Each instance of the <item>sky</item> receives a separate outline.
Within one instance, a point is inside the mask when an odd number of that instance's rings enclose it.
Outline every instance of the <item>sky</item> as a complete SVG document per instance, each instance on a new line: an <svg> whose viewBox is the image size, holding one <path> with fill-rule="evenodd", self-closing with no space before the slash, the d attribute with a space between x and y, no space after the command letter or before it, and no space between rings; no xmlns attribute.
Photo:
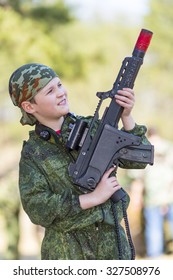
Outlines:
<svg viewBox="0 0 173 280"><path fill-rule="evenodd" d="M148 9L148 1L150 0L65 0L66 2L75 7L76 12L78 17L83 20L91 20L97 15L100 19L105 20L111 19L112 20L118 15L125 14L128 18L135 22L136 21L140 21L141 18L147 13Z"/></svg>

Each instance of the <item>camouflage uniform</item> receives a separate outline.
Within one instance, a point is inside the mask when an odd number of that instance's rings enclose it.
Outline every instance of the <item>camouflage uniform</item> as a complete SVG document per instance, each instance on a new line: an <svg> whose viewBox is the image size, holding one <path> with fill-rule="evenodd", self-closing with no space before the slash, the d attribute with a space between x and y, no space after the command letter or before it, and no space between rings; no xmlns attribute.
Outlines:
<svg viewBox="0 0 173 280"><path fill-rule="evenodd" d="M52 135L49 141L45 141L38 136L34 131L30 132L30 137L28 141L24 143L20 164L20 192L23 206L28 215L33 223L39 224L45 228L45 235L42 245L42 259L118 259L117 241L115 231L115 226L112 214L111 205L110 201L98 206L86 210L82 210L79 203L79 195L82 193L77 186L74 185L68 173L68 164L72 161L72 157L65 147L63 140L67 138L68 134L65 128L67 120L67 118L63 126L61 136ZM123 229L120 225L121 238L123 246L123 259L130 259L130 249ZM117 203L117 207L119 222L120 223L123 217L122 214L121 203ZM136 130L140 130L142 128L137 126ZM75 151L72 156L75 157Z"/></svg>
<svg viewBox="0 0 173 280"><path fill-rule="evenodd" d="M112 213L111 204L110 200L101 205L85 210L80 207L79 196L82 192L80 188L75 185L68 173L68 167L71 161L77 156L77 152L70 153L65 147L69 132L68 131L69 118L66 117L59 136L51 129L47 128L51 135L50 139L47 142L40 138L35 131L31 131L28 141L24 142L23 148L21 154L19 183L21 200L24 209L34 224L39 224L45 228L45 235L42 243L41 254L42 259L50 260L57 259L74 259L85 260L104 259L118 259L118 249L117 238L115 232L115 225ZM20 107L21 100L29 100L57 74L47 70L46 66L36 65L25 66L17 71L17 75L12 75L10 79L9 90L14 104ZM131 254L128 242L123 228L120 224L123 217L121 205L119 201L116 206L121 238L123 255L122 259L131 259ZM28 124L32 125L37 122L32 116L22 111L22 124ZM143 137L144 143L146 139L144 135L146 131L145 127L136 125L132 133ZM46 81L42 81L41 74L46 71ZM127 194L126 209L130 200ZM123 164L123 167L130 167L128 162ZM34 84L33 96L30 95ZM145 167L139 164L135 167ZM91 118L85 119L89 122ZM136 164L130 163L131 166ZM28 76L28 68L30 72Z"/></svg>

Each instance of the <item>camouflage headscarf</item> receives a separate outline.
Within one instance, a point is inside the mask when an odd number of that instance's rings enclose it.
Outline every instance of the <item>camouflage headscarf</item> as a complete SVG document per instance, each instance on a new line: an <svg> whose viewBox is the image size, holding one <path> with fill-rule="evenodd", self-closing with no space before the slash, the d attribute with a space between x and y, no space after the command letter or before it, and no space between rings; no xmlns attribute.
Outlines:
<svg viewBox="0 0 173 280"><path fill-rule="evenodd" d="M25 112L21 106L22 101L28 101L30 100L43 88L55 77L57 77L57 74L49 67L41 64L35 63L29 63L31 64L26 64L20 67L15 71L14 71L9 80L9 92L14 105L19 107L21 109L22 115L20 122L24 125L26 124L33 125L37 122L34 116L30 114Z"/></svg>

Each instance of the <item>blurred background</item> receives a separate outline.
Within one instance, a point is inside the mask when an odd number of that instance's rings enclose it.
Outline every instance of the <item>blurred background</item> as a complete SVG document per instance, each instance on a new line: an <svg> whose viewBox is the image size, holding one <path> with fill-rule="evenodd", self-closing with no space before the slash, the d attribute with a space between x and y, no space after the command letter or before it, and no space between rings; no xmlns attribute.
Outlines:
<svg viewBox="0 0 173 280"><path fill-rule="evenodd" d="M133 114L137 124L144 124L149 128L153 128L157 135L156 147L158 147L158 155L155 160L161 168L154 172L151 166L147 167L146 172L130 172L119 170L119 180L131 195L131 204L129 210L129 218L132 236L136 247L137 258L164 258L173 256L173 207L172 148L173 135L172 122L173 94L173 61L172 57L173 49L173 0L167 0L123 0L119 1L109 0L105 1L95 0L41 0L0 0L0 93L0 123L2 133L0 139L0 259L40 259L40 243L45 229L33 225L21 208L18 190L18 164L23 140L27 139L30 126L22 127L20 123L20 111L14 107L8 95L8 81L11 74L15 69L25 63L36 62L48 65L57 72L68 90L71 107L71 111L83 115L93 115L98 102L95 92L110 90L118 73L123 59L127 56L131 56L134 46L140 31L143 28L151 30L154 34L135 84L136 102ZM157 200L157 194L161 193L157 184L161 178L170 178L161 184L160 189L170 197ZM147 234L152 237L155 243L158 235L158 242L155 251L149 253L147 247L152 241L148 239ZM159 226L150 233L147 229L148 221L147 216L153 225ZM161 217L152 216L153 211ZM163 240L162 248L158 249L162 241ZM149 187L148 180L153 183ZM154 145L155 139L151 139ZM146 210L152 210L150 214ZM165 169L162 168L165 162Z"/></svg>

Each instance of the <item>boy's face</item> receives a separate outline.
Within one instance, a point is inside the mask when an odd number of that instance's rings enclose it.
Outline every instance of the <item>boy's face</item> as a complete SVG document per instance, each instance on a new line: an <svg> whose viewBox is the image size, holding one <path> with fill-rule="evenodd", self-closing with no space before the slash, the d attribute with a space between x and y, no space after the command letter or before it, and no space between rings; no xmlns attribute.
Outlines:
<svg viewBox="0 0 173 280"><path fill-rule="evenodd" d="M67 92L63 85L58 77L55 77L42 89L38 92L34 98L35 102L32 105L34 111L32 113L37 119L39 122L48 124L49 122L56 121L61 118L69 112L69 106L67 98Z"/></svg>

